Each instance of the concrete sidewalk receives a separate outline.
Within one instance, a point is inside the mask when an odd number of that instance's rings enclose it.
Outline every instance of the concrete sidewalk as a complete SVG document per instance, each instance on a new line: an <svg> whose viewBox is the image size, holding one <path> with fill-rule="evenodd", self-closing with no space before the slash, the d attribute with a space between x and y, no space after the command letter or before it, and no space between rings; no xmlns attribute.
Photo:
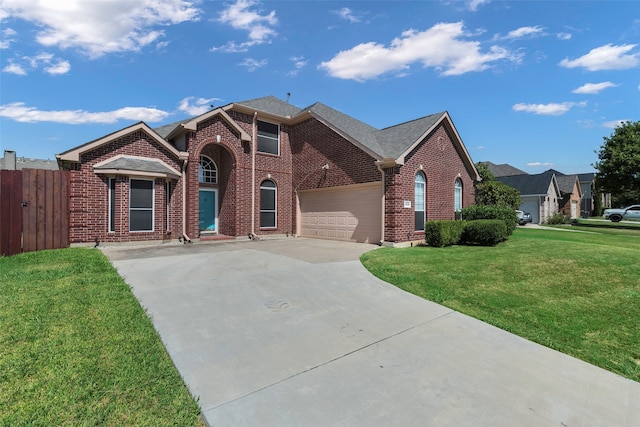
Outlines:
<svg viewBox="0 0 640 427"><path fill-rule="evenodd" d="M207 424L215 426L638 426L640 418L640 384L520 338L479 321L407 293L370 275L357 260L360 254L374 248L366 245L302 239L146 248L103 248L149 313L167 349L192 393L198 397Z"/></svg>

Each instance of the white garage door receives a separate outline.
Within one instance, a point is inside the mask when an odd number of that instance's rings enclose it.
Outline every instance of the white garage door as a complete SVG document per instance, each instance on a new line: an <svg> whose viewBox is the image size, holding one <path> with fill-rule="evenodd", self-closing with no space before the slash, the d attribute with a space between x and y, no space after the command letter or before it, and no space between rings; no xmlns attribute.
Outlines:
<svg viewBox="0 0 640 427"><path fill-rule="evenodd" d="M378 243L381 239L382 198L381 191L381 182L367 184L339 187L334 187L329 189L298 191L299 213L299 234L304 237L308 237L374 243Z"/></svg>

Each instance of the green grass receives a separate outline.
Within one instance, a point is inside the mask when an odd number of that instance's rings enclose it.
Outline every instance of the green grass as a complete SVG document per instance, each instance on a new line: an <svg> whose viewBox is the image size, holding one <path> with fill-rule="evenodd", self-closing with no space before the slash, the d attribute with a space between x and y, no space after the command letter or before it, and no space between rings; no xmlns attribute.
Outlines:
<svg viewBox="0 0 640 427"><path fill-rule="evenodd" d="M148 317L126 285L100 251L94 249L75 248L28 253L0 259L0 426L100 425L197 426L203 424L199 416L199 409L172 363Z"/></svg>
<svg viewBox="0 0 640 427"><path fill-rule="evenodd" d="M402 249L384 248L363 254L361 261L374 275L407 291L474 317L531 340L581 359L636 381L640 381L640 243L639 234L632 236L519 228L507 241L495 247L456 246L443 248L417 247Z"/></svg>

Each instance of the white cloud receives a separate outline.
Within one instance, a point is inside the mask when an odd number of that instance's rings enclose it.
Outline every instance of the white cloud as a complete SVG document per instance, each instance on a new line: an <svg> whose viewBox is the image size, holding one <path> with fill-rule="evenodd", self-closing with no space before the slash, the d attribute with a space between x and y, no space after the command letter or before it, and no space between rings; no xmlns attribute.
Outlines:
<svg viewBox="0 0 640 427"><path fill-rule="evenodd" d="M350 8L346 7L343 7L342 9L330 11L333 13L339 16L339 17L348 21L351 23L357 23L361 21L361 17L356 15L355 16L353 12Z"/></svg>
<svg viewBox="0 0 640 427"><path fill-rule="evenodd" d="M136 51L163 36L165 32L154 29L158 26L175 24L186 21L197 20L201 11L193 6L197 1L181 0L96 1L73 0L57 1L25 0L3 0L0 10L0 16L11 17L34 23L42 29L36 35L37 42L46 46L55 46L63 49L76 48L92 57L98 57L113 52Z"/></svg>
<svg viewBox="0 0 640 427"><path fill-rule="evenodd" d="M15 40L11 38L13 36L17 34L16 31L11 28L6 28L2 30L1 29L0 34L2 38L4 39L0 40L0 49L8 49L10 46Z"/></svg>
<svg viewBox="0 0 640 427"><path fill-rule="evenodd" d="M630 120L626 119L621 119L619 120L615 120L606 122L602 124L602 127L614 129L615 128L622 125L628 121Z"/></svg>
<svg viewBox="0 0 640 427"><path fill-rule="evenodd" d="M259 68L260 68L264 66L269 62L265 59L261 60L257 60L252 58L245 58L239 65L243 66L247 68L247 71L251 72L255 71Z"/></svg>
<svg viewBox="0 0 640 427"><path fill-rule="evenodd" d="M68 61L64 60L59 60L58 62L49 66L47 66L44 71L52 75L58 75L65 74L70 71L71 67L70 63Z"/></svg>
<svg viewBox="0 0 640 427"><path fill-rule="evenodd" d="M278 20L275 15L275 10L263 16L257 11L251 9L260 3L254 0L238 0L221 12L217 21L222 23L231 25L235 29L248 31L248 41L237 44L233 40L220 47L215 47L209 50L214 51L221 50L227 52L243 52L252 46L269 42L271 38L275 37L277 33L272 27L278 25Z"/></svg>
<svg viewBox="0 0 640 427"><path fill-rule="evenodd" d="M573 102L554 103L544 104L528 104L520 103L513 105L512 110L520 112L526 112L541 115L562 115L566 113L572 108L577 106L582 108L588 104L584 101L579 103Z"/></svg>
<svg viewBox="0 0 640 427"><path fill-rule="evenodd" d="M588 83L584 85L573 90L572 93L581 94L596 94L605 89L612 87L617 87L618 85L608 81L607 82L595 83Z"/></svg>
<svg viewBox="0 0 640 427"><path fill-rule="evenodd" d="M8 118L15 121L28 123L45 122L52 122L68 124L103 123L111 124L121 120L127 120L151 122L157 122L165 119L170 113L153 108L141 107L126 107L111 111L105 112L88 112L84 110L76 110L46 111L40 110L34 107L29 107L21 102L9 103L11 104L0 105L0 117Z"/></svg>
<svg viewBox="0 0 640 427"><path fill-rule="evenodd" d="M490 0L468 0L467 3L467 8L472 11L477 11L478 7L479 6L490 2Z"/></svg>
<svg viewBox="0 0 640 427"><path fill-rule="evenodd" d="M309 61L304 58L304 56L299 56L301 57L292 57L288 58L294 63L294 70L292 70L287 74L293 76L294 76L298 74L300 70L304 68L308 63Z"/></svg>
<svg viewBox="0 0 640 427"><path fill-rule="evenodd" d="M32 71L44 66L44 71L52 75L57 75L66 74L72 68L69 62L65 60L55 58L54 54L45 52L41 52L33 56L25 56L18 58L9 59L9 65L3 68L4 73L5 72L21 75L27 75L28 71Z"/></svg>
<svg viewBox="0 0 640 427"><path fill-rule="evenodd" d="M10 64L6 66L1 70L4 72L10 73L18 75L27 75L27 73L25 69L19 64L13 63L10 59L9 63Z"/></svg>
<svg viewBox="0 0 640 427"><path fill-rule="evenodd" d="M210 110L212 106L214 101L218 101L218 98L211 98L207 99L205 98L187 97L180 101L178 108L178 110L185 112L192 116L198 116L205 113Z"/></svg>
<svg viewBox="0 0 640 427"><path fill-rule="evenodd" d="M553 163L545 162L531 162L526 164L527 167L551 167L555 165Z"/></svg>
<svg viewBox="0 0 640 427"><path fill-rule="evenodd" d="M346 51L342 51L328 61L320 63L319 68L324 69L333 77L362 81L374 78L389 72L405 72L412 63L419 62L425 67L432 67L440 71L442 76L459 75L474 71L482 71L490 67L490 63L504 59L515 61L519 59L501 46L491 46L487 52L481 52L481 42L462 40L470 35L464 31L462 22L455 23L440 23L425 31L408 30L392 41L389 47L373 42L362 43Z"/></svg>
<svg viewBox="0 0 640 427"><path fill-rule="evenodd" d="M630 53L637 45L633 44L617 45L608 44L593 49L588 53L576 59L571 60L567 58L563 59L558 65L568 68L583 67L590 71L609 70L619 70L632 68L640 65L640 53Z"/></svg>
<svg viewBox="0 0 640 427"><path fill-rule="evenodd" d="M568 40L572 38L572 34L568 33L558 33L557 36L558 39L561 40Z"/></svg>
<svg viewBox="0 0 640 427"><path fill-rule="evenodd" d="M512 39L516 39L526 37L531 37L535 36L544 35L544 29L539 26L535 26L531 27L521 27L515 30L511 31L507 34L506 38Z"/></svg>

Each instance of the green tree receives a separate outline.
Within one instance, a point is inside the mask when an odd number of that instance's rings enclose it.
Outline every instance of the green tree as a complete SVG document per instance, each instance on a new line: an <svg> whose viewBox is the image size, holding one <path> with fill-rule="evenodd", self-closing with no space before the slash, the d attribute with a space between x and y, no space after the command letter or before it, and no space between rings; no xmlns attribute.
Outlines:
<svg viewBox="0 0 640 427"><path fill-rule="evenodd" d="M479 162L475 164L477 170L483 182L490 181L494 181L495 177L486 164L482 162Z"/></svg>
<svg viewBox="0 0 640 427"><path fill-rule="evenodd" d="M498 181L484 181L477 184L475 198L476 204L481 205L504 207L516 210L522 202L519 191L516 189Z"/></svg>
<svg viewBox="0 0 640 427"><path fill-rule="evenodd" d="M611 136L603 138L604 142L597 154L599 159L593 166L597 171L597 181L601 190L612 194L612 201L614 206L620 206L640 202L640 121L633 122L628 121L616 128Z"/></svg>

